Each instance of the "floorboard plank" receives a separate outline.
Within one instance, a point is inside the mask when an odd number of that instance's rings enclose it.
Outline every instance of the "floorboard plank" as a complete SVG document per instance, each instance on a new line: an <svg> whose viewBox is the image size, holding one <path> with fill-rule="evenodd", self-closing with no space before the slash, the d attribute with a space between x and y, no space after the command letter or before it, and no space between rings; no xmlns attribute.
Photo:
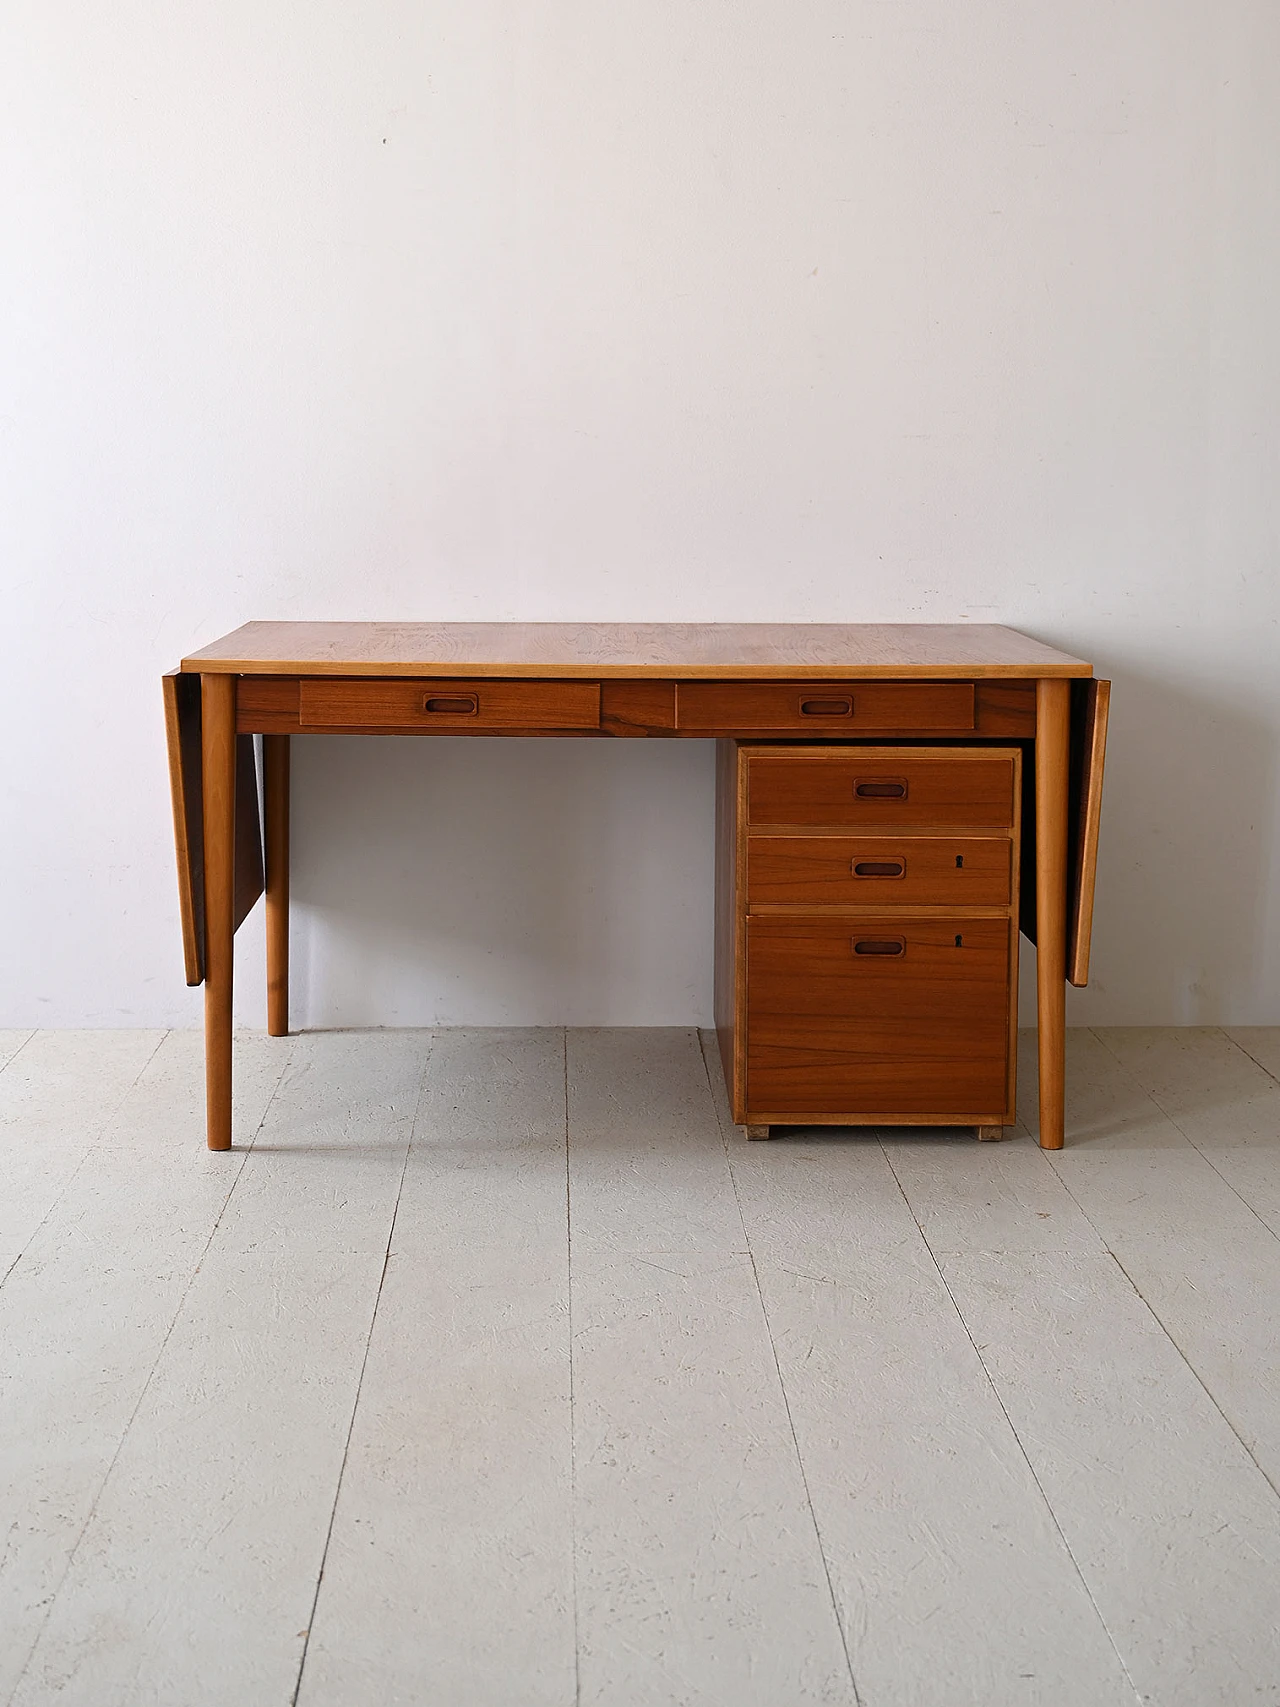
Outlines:
<svg viewBox="0 0 1280 1707"><path fill-rule="evenodd" d="M711 1101L697 1032L686 1029L574 1029L567 1034L567 1072L572 1133L572 1215L574 1252L745 1250L745 1241L725 1154L723 1136Z"/></svg>
<svg viewBox="0 0 1280 1707"><path fill-rule="evenodd" d="M1095 1039L1119 1062L1176 1128L1212 1165L1276 1235L1280 1237L1280 1083L1223 1032L1215 1028L1189 1028L1177 1031L1125 1028L1095 1032Z"/></svg>
<svg viewBox="0 0 1280 1707"><path fill-rule="evenodd" d="M1263 1681L1280 1676L1280 1522L1270 1490L1172 1345L1142 1307L1120 1268L1104 1258L1042 1252L955 1255L944 1260L945 1272L1105 1621L1143 1698L1168 1707L1237 1707L1242 1700L1267 1698Z"/></svg>
<svg viewBox="0 0 1280 1707"><path fill-rule="evenodd" d="M173 1707L286 1707L292 1699L383 1258L375 1254L290 1251L213 1252L202 1267L109 1477L14 1701L14 1707Z"/></svg>
<svg viewBox="0 0 1280 1707"><path fill-rule="evenodd" d="M23 1253L0 1295L0 1510L11 1517L0 1553L0 1700L7 1700L39 1631L235 1180L242 1158L210 1155L203 1143L202 1043L199 1033L172 1032L163 1042ZM236 1117L243 1130L256 1128L288 1063L291 1044L262 1039L237 1045Z"/></svg>
<svg viewBox="0 0 1280 1707"><path fill-rule="evenodd" d="M852 1703L852 1686L742 1225L698 1036L689 1030L568 1033L572 1306L574 1330L575 1489L581 1702L608 1707L677 1702L755 1704Z"/></svg>
<svg viewBox="0 0 1280 1707"><path fill-rule="evenodd" d="M565 1063L565 1034L561 1028L458 1028L436 1032L422 1094L397 1215L394 1251L412 1257L469 1248L553 1255L568 1265Z"/></svg>
<svg viewBox="0 0 1280 1707"><path fill-rule="evenodd" d="M515 1698L531 1707L569 1707L574 1695L574 1630L570 1484L571 1440L565 1263L481 1248L390 1258L299 1696L304 1707L380 1707L389 1702L465 1702L470 1707L504 1707Z"/></svg>
<svg viewBox="0 0 1280 1707"><path fill-rule="evenodd" d="M300 1707L378 1707L391 1702L467 1703L467 1707L569 1707L574 1695L570 1381L563 1033L546 1031L440 1032L429 1065L300 1690Z"/></svg>
<svg viewBox="0 0 1280 1707"><path fill-rule="evenodd" d="M226 1209L156 1364L13 1701L19 1707L83 1703L85 1707L240 1707L284 1707L292 1698L379 1285L426 1050L421 1034L388 1032L349 1037L326 1033L294 1040L292 1065L262 1125L263 1156L246 1153Z"/></svg>
<svg viewBox="0 0 1280 1707"><path fill-rule="evenodd" d="M855 1699L749 1256L733 1252L575 1253L573 1266L576 1516L582 1707L666 1707L666 1703L733 1703L735 1707L852 1703Z"/></svg>
<svg viewBox="0 0 1280 1707"><path fill-rule="evenodd" d="M730 1143L730 1153L803 1463L864 1707L916 1707L924 1701L1131 1707L1135 1695L874 1134L826 1131L797 1134L770 1144ZM975 1162L981 1154L971 1140L955 1140Z"/></svg>
<svg viewBox="0 0 1280 1707"><path fill-rule="evenodd" d="M29 1040L0 1076L0 1139L5 1159L4 1191L0 1193L0 1283L101 1134L163 1039L163 1031L116 1031L41 1031Z"/></svg>
<svg viewBox="0 0 1280 1707"><path fill-rule="evenodd" d="M1254 1067L1218 1034L1169 1038L1169 1060L1157 1041L1107 1033L1098 1039L1083 1033L1071 1041L1069 1096L1079 1139L1054 1158L1052 1165L1274 1486L1280 1489L1280 1241L1249 1196L1242 1166L1231 1168L1232 1159L1246 1158L1255 1178L1265 1179L1270 1167L1280 1194L1280 1143L1266 1144ZM1115 1046L1139 1055L1170 1108L1179 1111L1179 1126L1160 1109L1117 1055ZM1198 1112L1197 1061L1221 1108L1220 1144L1210 1113ZM1251 1136L1238 1146L1229 1139L1243 1127ZM1198 1146L1184 1136L1183 1125L1201 1138ZM1175 1094L1175 1083L1186 1085L1185 1102ZM1245 1096L1239 1097L1241 1071L1245 1074Z"/></svg>
<svg viewBox="0 0 1280 1707"><path fill-rule="evenodd" d="M1099 1047L1085 1036L1074 1040L1069 1080L1076 1140L1051 1160L1026 1140L974 1157L950 1142L887 1141L887 1152L1114 1641L1144 1698L1178 1707L1246 1700L1248 1679L1280 1674L1280 1648L1273 1616L1280 1604L1266 1571L1280 1559L1280 1504L1192 1372L1073 1198L1077 1183L1093 1170L1090 1141L1079 1137L1121 1117L1115 1078L1090 1057ZM1102 1142L1142 1168L1111 1176L1105 1193L1122 1216L1139 1225L1148 1208L1144 1186L1153 1171L1167 1183L1186 1164L1245 1212L1195 1153L1147 1104L1165 1143L1143 1155L1143 1127L1135 1120Z"/></svg>
<svg viewBox="0 0 1280 1707"><path fill-rule="evenodd" d="M359 1032L319 1032L298 1036L288 1078L249 1156L218 1232L223 1249L244 1251L326 1250L385 1254L392 1213L402 1177L421 1084L434 1034L417 1029Z"/></svg>

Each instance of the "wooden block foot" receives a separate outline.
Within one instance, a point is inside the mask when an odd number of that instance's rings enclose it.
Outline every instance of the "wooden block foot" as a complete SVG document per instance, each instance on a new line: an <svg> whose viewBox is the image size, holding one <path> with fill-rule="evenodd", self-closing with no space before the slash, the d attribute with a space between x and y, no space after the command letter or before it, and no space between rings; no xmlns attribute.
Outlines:
<svg viewBox="0 0 1280 1707"><path fill-rule="evenodd" d="M979 1141L1002 1140L1007 1136L1009 1129L1000 1124L980 1124L975 1127L976 1136Z"/></svg>
<svg viewBox="0 0 1280 1707"><path fill-rule="evenodd" d="M747 1124L744 1129L747 1140L768 1140L771 1136L771 1127L766 1124Z"/></svg>

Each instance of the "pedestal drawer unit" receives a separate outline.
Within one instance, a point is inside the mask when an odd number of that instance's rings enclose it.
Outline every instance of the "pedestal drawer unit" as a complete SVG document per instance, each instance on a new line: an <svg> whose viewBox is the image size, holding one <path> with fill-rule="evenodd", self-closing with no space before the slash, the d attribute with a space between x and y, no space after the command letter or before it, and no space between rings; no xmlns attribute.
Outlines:
<svg viewBox="0 0 1280 1707"><path fill-rule="evenodd" d="M757 745L720 742L718 782L716 1020L735 1115L756 1137L785 1124L970 1124L989 1137L1014 1119L1020 752L1017 748Z"/></svg>

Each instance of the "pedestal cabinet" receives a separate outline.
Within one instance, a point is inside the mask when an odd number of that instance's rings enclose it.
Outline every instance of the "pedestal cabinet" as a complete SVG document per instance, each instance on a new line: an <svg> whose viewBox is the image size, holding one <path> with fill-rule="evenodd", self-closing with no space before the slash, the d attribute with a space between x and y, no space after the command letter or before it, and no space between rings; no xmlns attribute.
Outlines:
<svg viewBox="0 0 1280 1707"><path fill-rule="evenodd" d="M972 1125L990 1137L1014 1119L1021 754L1017 747L749 744L728 740L718 743L716 1021L735 1118L759 1138L782 1125Z"/></svg>

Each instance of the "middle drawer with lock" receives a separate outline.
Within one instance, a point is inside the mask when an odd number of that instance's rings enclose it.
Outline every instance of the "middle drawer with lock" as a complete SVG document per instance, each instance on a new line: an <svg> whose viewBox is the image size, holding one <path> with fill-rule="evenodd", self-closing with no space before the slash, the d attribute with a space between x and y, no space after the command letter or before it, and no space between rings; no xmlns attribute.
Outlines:
<svg viewBox="0 0 1280 1707"><path fill-rule="evenodd" d="M746 890L753 907L780 905L1007 907L1011 899L1013 844L1008 836L979 837L798 835L756 833L747 840Z"/></svg>

